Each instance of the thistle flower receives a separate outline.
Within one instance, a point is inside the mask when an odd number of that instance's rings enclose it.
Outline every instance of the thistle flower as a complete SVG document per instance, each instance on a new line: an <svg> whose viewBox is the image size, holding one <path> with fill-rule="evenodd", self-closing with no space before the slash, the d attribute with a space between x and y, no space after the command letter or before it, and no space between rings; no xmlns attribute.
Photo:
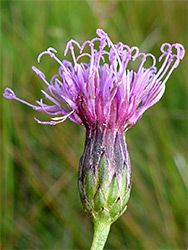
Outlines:
<svg viewBox="0 0 188 250"><path fill-rule="evenodd" d="M185 51L182 45L177 43L175 44L164 43L161 47L162 54L159 58L159 62L163 61L157 71L155 57L149 53L140 53L138 48L134 46L130 47L121 43L113 44L107 34L102 30L98 28L97 33L98 37L86 42L82 45L71 39L67 44L64 55L70 50L73 60L73 64L66 60L60 61L56 56L56 49L49 48L38 56L38 63L43 55L48 55L54 59L59 65L59 70L58 75L54 75L48 83L45 76L39 69L34 66L32 68L35 72L44 82L48 86L45 91L41 90L45 97L51 101L52 105L45 104L42 99L35 102L39 105L33 105L25 101L18 98L10 88L5 89L4 98L17 100L31 107L37 111L44 112L55 117L46 122L35 119L38 123L54 125L63 122L68 118L75 123L83 125L86 129L86 136L84 152L80 160L79 173L79 187L81 199L85 210L93 219L95 226L94 241L93 239L92 249L102 249L104 245L111 225L126 209L128 200L130 195L131 181L131 169L129 157L124 134L130 128L139 120L144 112L150 107L159 101L165 90L165 84L174 69L177 67L184 56ZM136 58L141 58L141 62L135 71L128 69L128 65L132 62L137 62ZM152 65L146 69L145 64L149 57L152 61ZM89 57L89 63L80 62L81 57ZM81 53L77 57L74 51L75 45ZM89 46L90 53L87 53L85 47Z"/></svg>

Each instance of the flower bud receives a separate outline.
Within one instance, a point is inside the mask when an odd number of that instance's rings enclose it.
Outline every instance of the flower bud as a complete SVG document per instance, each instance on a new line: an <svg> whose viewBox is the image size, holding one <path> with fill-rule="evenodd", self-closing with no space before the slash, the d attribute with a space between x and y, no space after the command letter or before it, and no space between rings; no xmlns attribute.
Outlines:
<svg viewBox="0 0 188 250"><path fill-rule="evenodd" d="M81 200L85 211L87 212L94 222L107 222L112 223L116 220L123 214L127 207L127 203L130 195L131 183L131 169L128 151L127 148L123 131L114 131L108 128L102 130L97 124L95 129L86 129L86 135L85 148L82 156L80 160L79 173L79 188Z"/></svg>

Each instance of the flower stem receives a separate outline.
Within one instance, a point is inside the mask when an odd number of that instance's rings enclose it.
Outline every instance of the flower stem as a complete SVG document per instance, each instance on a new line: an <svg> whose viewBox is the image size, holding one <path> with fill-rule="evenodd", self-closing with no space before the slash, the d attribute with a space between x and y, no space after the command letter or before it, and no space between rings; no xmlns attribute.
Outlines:
<svg viewBox="0 0 188 250"><path fill-rule="evenodd" d="M107 224L98 222L95 222L94 225L94 234L92 243L91 248L90 250L103 250L109 233L111 224Z"/></svg>

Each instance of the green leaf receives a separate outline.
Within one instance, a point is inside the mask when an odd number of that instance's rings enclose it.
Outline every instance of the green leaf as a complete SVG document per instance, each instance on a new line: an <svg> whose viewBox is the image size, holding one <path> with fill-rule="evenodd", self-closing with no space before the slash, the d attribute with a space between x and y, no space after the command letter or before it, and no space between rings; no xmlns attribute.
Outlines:
<svg viewBox="0 0 188 250"><path fill-rule="evenodd" d="M101 159L100 166L99 165L98 180L98 185L101 185L102 189L105 195L107 192L109 184L108 179L108 171L106 161L106 159L104 155Z"/></svg>
<svg viewBox="0 0 188 250"><path fill-rule="evenodd" d="M131 189L129 189L126 194L123 200L122 209L123 211L129 199L130 195L130 193Z"/></svg>
<svg viewBox="0 0 188 250"><path fill-rule="evenodd" d="M116 178L116 174L114 174L114 176L110 186L108 194L107 203L108 207L110 207L118 197L118 187Z"/></svg>
<svg viewBox="0 0 188 250"><path fill-rule="evenodd" d="M121 201L120 197L119 197L116 202L115 202L113 206L110 210L110 213L111 217L115 217L119 212L120 214L121 208Z"/></svg>
<svg viewBox="0 0 188 250"><path fill-rule="evenodd" d="M98 214L96 217L97 217L97 221L104 222L105 222L105 223L109 220L110 216L109 212L104 209L103 207L102 209Z"/></svg>
<svg viewBox="0 0 188 250"><path fill-rule="evenodd" d="M84 204L84 208L89 214L90 216L92 213L92 207L90 203L87 199L87 198L86 196L83 202Z"/></svg>
<svg viewBox="0 0 188 250"><path fill-rule="evenodd" d="M105 201L105 197L104 197L100 184L97 190L96 194L94 198L94 207L96 211L98 211L104 207L106 203Z"/></svg>
<svg viewBox="0 0 188 250"><path fill-rule="evenodd" d="M126 194L127 188L127 171L126 166L123 171L122 181L121 185L120 194L121 200L123 200Z"/></svg>
<svg viewBox="0 0 188 250"><path fill-rule="evenodd" d="M95 192L94 182L93 179L91 171L89 169L88 173L85 186L85 192L88 200L91 201L93 199Z"/></svg>
<svg viewBox="0 0 188 250"><path fill-rule="evenodd" d="M124 207L121 212L120 216L125 212L127 208L127 204L125 204Z"/></svg>

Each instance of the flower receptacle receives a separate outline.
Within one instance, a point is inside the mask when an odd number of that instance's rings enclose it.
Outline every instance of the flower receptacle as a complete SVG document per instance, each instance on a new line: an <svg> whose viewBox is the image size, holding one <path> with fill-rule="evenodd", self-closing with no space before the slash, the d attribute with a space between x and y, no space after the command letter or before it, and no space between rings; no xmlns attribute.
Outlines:
<svg viewBox="0 0 188 250"><path fill-rule="evenodd" d="M86 133L86 140L84 152L80 160L79 179L79 190L82 203L85 210L95 223L104 223L111 224L121 216L125 212L131 189L131 170L129 157L125 141L124 133L120 131L104 131L98 124L95 129Z"/></svg>

